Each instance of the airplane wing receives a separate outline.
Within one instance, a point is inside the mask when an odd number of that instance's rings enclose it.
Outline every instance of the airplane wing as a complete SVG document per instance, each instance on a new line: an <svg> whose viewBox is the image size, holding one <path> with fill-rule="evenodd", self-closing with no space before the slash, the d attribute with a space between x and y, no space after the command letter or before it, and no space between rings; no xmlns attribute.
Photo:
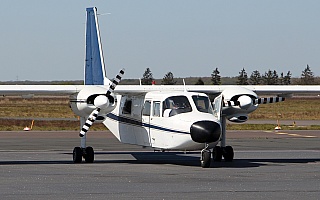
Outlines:
<svg viewBox="0 0 320 200"><path fill-rule="evenodd" d="M303 93L310 94L320 94L320 85L304 85L306 86L298 85L293 86L273 85L208 85L118 85L116 89L115 88L115 93L120 94L124 94L145 93L153 91L180 91L201 92L209 94L218 94L228 89L231 90L240 87L245 88L254 92L258 94L299 94ZM0 85L0 95L23 95L27 94L44 95L66 94L67 95L77 93L84 88L96 87L98 85ZM108 88L110 86L102 85L98 87Z"/></svg>
<svg viewBox="0 0 320 200"><path fill-rule="evenodd" d="M29 94L42 95L53 95L64 94L68 95L72 94L77 93L85 86L83 85L0 85L0 95L4 96L13 95L25 95ZM86 86L89 87L91 86Z"/></svg>
<svg viewBox="0 0 320 200"><path fill-rule="evenodd" d="M236 94L239 87L249 90L258 94L275 94L280 95L303 94L320 94L320 85L304 85L306 86L298 85L293 86L285 85L227 85L124 85L119 85L114 91L119 94L140 93L145 93L153 91L181 91L200 92L210 94L219 94L226 90L233 90Z"/></svg>

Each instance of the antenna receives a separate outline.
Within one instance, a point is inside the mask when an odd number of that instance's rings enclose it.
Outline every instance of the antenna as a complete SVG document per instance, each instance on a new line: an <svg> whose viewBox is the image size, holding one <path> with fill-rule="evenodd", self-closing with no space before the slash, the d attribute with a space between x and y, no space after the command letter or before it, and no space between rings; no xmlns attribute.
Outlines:
<svg viewBox="0 0 320 200"><path fill-rule="evenodd" d="M111 13L105 13L99 14L99 13L96 15L111 15Z"/></svg>

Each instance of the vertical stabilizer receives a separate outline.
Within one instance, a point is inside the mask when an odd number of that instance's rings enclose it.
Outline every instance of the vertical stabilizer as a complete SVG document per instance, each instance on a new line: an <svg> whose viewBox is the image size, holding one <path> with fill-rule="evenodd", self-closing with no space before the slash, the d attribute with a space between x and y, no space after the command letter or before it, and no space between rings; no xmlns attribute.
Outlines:
<svg viewBox="0 0 320 200"><path fill-rule="evenodd" d="M101 42L97 14L97 7L86 8L87 15L86 24L86 36L85 41L86 39L85 62L85 76L84 85L103 85L107 83L103 54Z"/></svg>

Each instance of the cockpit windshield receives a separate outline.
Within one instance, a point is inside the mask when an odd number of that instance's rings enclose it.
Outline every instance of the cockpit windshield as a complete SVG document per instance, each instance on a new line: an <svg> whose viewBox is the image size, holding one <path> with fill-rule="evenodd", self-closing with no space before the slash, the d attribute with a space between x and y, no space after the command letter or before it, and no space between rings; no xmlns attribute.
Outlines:
<svg viewBox="0 0 320 200"><path fill-rule="evenodd" d="M185 96L171 96L173 97L169 97L163 101L163 116L165 117L169 117L182 113L191 112L192 110L190 103L187 97Z"/></svg>
<svg viewBox="0 0 320 200"><path fill-rule="evenodd" d="M193 95L192 98L197 108L197 110L201 112L213 114L213 110L209 99L205 96Z"/></svg>

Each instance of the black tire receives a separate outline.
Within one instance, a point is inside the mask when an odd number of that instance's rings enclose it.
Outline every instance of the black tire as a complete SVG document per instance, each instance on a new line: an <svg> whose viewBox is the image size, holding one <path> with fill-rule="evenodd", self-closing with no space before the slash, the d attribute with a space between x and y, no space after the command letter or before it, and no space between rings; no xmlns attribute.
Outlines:
<svg viewBox="0 0 320 200"><path fill-rule="evenodd" d="M226 146L223 150L223 156L226 162L232 162L234 157L234 152L232 147L230 146Z"/></svg>
<svg viewBox="0 0 320 200"><path fill-rule="evenodd" d="M88 163L93 163L94 159L94 152L93 148L89 146L90 147L86 147L85 152L85 162Z"/></svg>
<svg viewBox="0 0 320 200"><path fill-rule="evenodd" d="M209 151L204 151L201 156L202 157L201 160L201 167L204 168L209 168L211 163L211 152Z"/></svg>
<svg viewBox="0 0 320 200"><path fill-rule="evenodd" d="M79 147L75 147L73 151L73 162L76 163L81 163L82 161L82 149Z"/></svg>
<svg viewBox="0 0 320 200"><path fill-rule="evenodd" d="M223 155L222 148L219 146L215 146L213 150L212 157L213 155L213 160L217 162L221 162L222 160L222 153Z"/></svg>

